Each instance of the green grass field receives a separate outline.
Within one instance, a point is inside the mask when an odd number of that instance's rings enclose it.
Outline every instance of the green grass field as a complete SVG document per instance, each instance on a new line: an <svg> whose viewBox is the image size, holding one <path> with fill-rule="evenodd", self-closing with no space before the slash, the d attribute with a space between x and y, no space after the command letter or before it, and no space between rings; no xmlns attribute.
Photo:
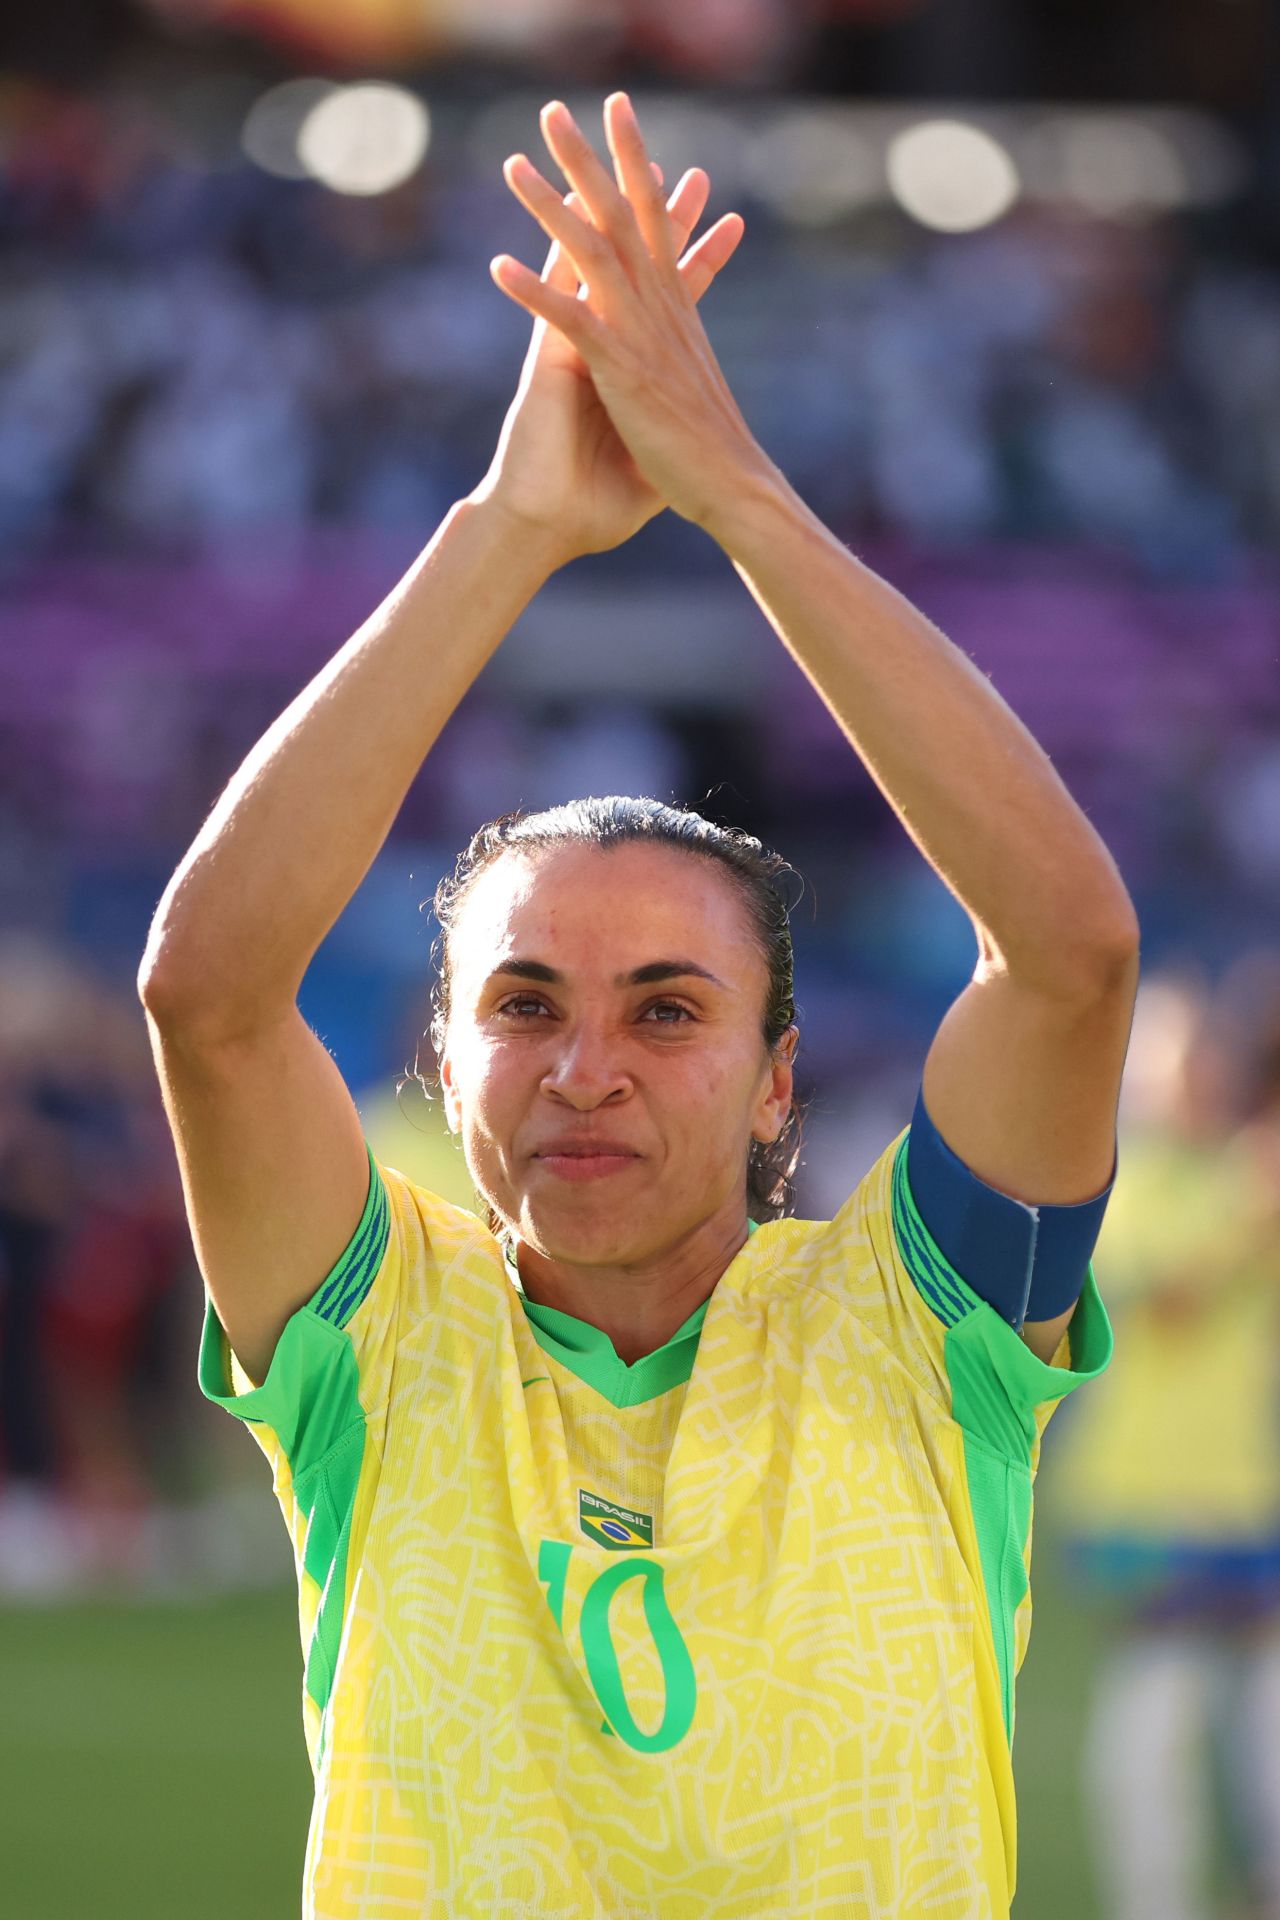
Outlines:
<svg viewBox="0 0 1280 1920"><path fill-rule="evenodd" d="M284 1920L297 1914L311 1786L301 1732L300 1665L293 1591L285 1589L202 1604L102 1603L0 1609L0 1820L5 1912L16 1920ZM1016 1752L1021 1836L1017 1920L1095 1920L1097 1910L1082 1839L1075 1760L1097 1636L1087 1622L1076 1621L1053 1573L1050 1544L1036 1541L1036 1624L1019 1688Z"/></svg>

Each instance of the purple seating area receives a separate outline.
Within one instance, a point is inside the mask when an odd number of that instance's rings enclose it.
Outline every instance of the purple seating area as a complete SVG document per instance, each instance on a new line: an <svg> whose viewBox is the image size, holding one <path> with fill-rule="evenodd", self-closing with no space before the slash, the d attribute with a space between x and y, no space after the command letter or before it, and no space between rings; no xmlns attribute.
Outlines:
<svg viewBox="0 0 1280 1920"><path fill-rule="evenodd" d="M71 819L91 826L113 782L137 789L183 758L189 730L239 692L274 691L306 676L364 620L394 580L395 566L383 542L357 531L315 530L296 543L292 563L275 576L252 552L239 572L229 551L216 564L118 557L41 562L0 585L5 647L0 656L0 712L16 758L34 757L66 796ZM975 549L954 565L862 545L861 556L910 597L975 661L1052 753L1091 758L1142 756L1151 766L1186 747L1189 732L1256 734L1280 719L1280 569L1257 564L1256 578L1221 587L1160 589L1088 551ZM824 731L837 763L848 753L821 707L807 751L822 751ZM783 751L795 741L775 734Z"/></svg>
<svg viewBox="0 0 1280 1920"><path fill-rule="evenodd" d="M381 538L357 530L313 529L292 538L288 563L276 569L263 547L196 560L87 556L40 560L0 584L0 719L5 741L3 786L53 822L83 854L178 847L248 743L382 599L404 561ZM1119 857L1160 864L1138 796L1168 781L1192 783L1227 750L1239 753L1280 728L1280 569L1260 558L1247 577L1225 585L1161 587L1139 577L1124 558L1091 549L984 546L949 561L890 543L860 545L863 558L925 611L992 681L1083 797L1102 806ZM761 654L770 712L786 722L762 729L762 805L847 793L865 779L842 735L777 643ZM730 574L725 583L725 622L742 620L741 589ZM633 698L661 711L661 690L639 671ZM546 590L572 597L572 570ZM573 684L547 690L572 708Z"/></svg>

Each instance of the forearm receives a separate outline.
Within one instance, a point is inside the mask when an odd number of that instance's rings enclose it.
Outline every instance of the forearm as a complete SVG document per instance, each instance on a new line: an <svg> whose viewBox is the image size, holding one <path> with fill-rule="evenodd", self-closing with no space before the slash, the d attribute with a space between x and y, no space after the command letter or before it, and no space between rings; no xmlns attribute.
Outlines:
<svg viewBox="0 0 1280 1920"><path fill-rule="evenodd" d="M429 748L514 621L557 563L547 547L495 505L472 498L456 503L421 556L375 612L274 722L234 774L171 880L158 907L138 977L147 1005L234 1028L284 1009L293 1001L311 958L369 870Z"/></svg>
<svg viewBox="0 0 1280 1920"><path fill-rule="evenodd" d="M916 845L970 915L987 957L1048 988L1070 987L1137 939L1136 918L1124 883L1107 848L1067 790L1043 750L978 669L899 593L852 556L774 470L740 487L708 528L845 733Z"/></svg>

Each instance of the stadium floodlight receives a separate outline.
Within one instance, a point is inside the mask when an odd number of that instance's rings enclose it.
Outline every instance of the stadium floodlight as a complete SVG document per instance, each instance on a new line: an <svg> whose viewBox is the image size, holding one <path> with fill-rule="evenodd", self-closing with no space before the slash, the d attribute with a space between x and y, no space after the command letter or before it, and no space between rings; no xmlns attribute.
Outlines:
<svg viewBox="0 0 1280 1920"><path fill-rule="evenodd" d="M246 115L241 134L241 144L246 155L265 172L288 179L306 179L311 170L299 156L299 135L311 112L338 89L336 83L326 79L308 76L292 79L272 87L256 99Z"/></svg>
<svg viewBox="0 0 1280 1920"><path fill-rule="evenodd" d="M885 165L891 192L903 210L925 227L946 232L968 232L991 224L1003 215L1019 196L1019 174L1007 149L980 127L958 120L932 118L900 132L890 143Z"/></svg>
<svg viewBox="0 0 1280 1920"><path fill-rule="evenodd" d="M1066 160L1067 185L1073 198L1089 210L1103 215L1182 204L1186 197L1186 179L1171 143L1154 128L1130 121L1111 120L1093 128L1087 137L1077 134L1069 139Z"/></svg>
<svg viewBox="0 0 1280 1920"><path fill-rule="evenodd" d="M883 199L885 191L884 165L879 143L845 112L803 108L782 113L750 142L746 151L746 182L753 193L796 225L815 227L830 225L858 209Z"/></svg>
<svg viewBox="0 0 1280 1920"><path fill-rule="evenodd" d="M420 165L430 143L430 114L421 98L398 85L371 82L335 88L309 111L298 134L297 151L307 173L337 193L373 197L407 181Z"/></svg>
<svg viewBox="0 0 1280 1920"><path fill-rule="evenodd" d="M1043 190L1051 197L1061 197L1090 213L1103 218L1141 217L1185 205L1189 197L1188 170L1171 135L1153 121L1130 113L1094 110L1045 115L1030 138L1034 171L1043 177Z"/></svg>

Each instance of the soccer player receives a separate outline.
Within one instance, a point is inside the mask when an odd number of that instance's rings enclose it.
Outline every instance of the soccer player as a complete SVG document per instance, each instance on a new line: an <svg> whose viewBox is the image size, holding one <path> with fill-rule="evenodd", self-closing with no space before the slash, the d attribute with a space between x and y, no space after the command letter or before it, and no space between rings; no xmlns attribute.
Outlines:
<svg viewBox="0 0 1280 1920"><path fill-rule="evenodd" d="M1230 1859L1243 1896L1230 1910L1257 1920L1280 1920L1280 1261L1280 1047L1253 1049L1233 978L1213 989L1201 973L1146 978L1129 1055L1132 1099L1119 1113L1126 1174L1098 1241L1125 1363L1090 1398L1055 1460L1054 1494L1080 1596L1103 1614L1107 1649L1095 1672L1084 1753L1087 1824L1105 1920L1202 1920L1225 1909L1208 1894L1213 1852Z"/></svg>
<svg viewBox="0 0 1280 1920"><path fill-rule="evenodd" d="M634 113L620 92L604 106L611 174L558 101L540 119L568 196L516 156L505 177L554 242L541 278L501 256L493 276L536 319L528 359L492 465L387 600L268 730L228 786L161 899L139 977L208 1298L199 1384L248 1426L271 1462L299 1573L305 1729L316 1782L303 1907L310 1920L828 1916L1007 1916L1014 1883L1013 1687L1026 1639L1032 1481L1043 1423L1060 1397L1107 1364L1111 1339L1089 1258L1115 1172L1115 1113L1139 970L1136 915L1112 859L1034 741L966 658L823 527L753 440L703 332L696 304L743 234L732 213L688 247L710 183L693 169L665 204ZM929 1047L915 1113L830 1221L789 1218L796 1022L780 861L750 837L648 799L594 798L481 826L436 899L444 930L436 1029L444 1103L488 1212L484 1222L377 1162L337 1068L295 1004L307 964L375 858L425 752L539 584L574 556L618 545L666 505L714 538L822 696L915 843L972 915L981 958Z"/></svg>

